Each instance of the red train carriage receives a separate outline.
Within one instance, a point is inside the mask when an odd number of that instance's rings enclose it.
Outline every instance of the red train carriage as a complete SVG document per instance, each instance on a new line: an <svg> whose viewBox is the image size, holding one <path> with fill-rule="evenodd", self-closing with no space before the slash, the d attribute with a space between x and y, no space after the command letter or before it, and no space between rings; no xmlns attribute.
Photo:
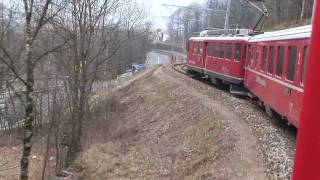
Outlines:
<svg viewBox="0 0 320 180"><path fill-rule="evenodd" d="M302 27L289 29L255 36L250 39L248 43L245 77L245 86L252 94L260 99L264 106L268 115L272 116L275 111L297 127L299 126L299 121L302 104L304 88L304 82L306 73L307 57L311 30L311 26L304 26Z"/></svg>
<svg viewBox="0 0 320 180"><path fill-rule="evenodd" d="M206 52L205 61L205 68L204 73L210 78L212 82L217 84L222 81L226 83L229 83L241 85L243 84L244 75L245 53L246 44L249 37L209 37L204 40L205 48Z"/></svg>
<svg viewBox="0 0 320 180"><path fill-rule="evenodd" d="M210 78L213 83L217 84L221 82L241 85L243 84L244 75L245 53L246 43L249 37L226 37L218 36L216 37L196 37L190 38L189 42L188 53L188 61L187 66L189 70L197 72L206 75Z"/></svg>

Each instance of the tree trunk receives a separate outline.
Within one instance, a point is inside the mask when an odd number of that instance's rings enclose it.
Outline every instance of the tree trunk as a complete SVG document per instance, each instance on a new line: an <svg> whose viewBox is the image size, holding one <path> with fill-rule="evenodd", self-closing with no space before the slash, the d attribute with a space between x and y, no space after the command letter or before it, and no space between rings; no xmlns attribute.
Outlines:
<svg viewBox="0 0 320 180"><path fill-rule="evenodd" d="M300 17L300 21L299 19L300 23L302 22L304 17L305 7L306 0L302 0L301 12Z"/></svg>
<svg viewBox="0 0 320 180"><path fill-rule="evenodd" d="M280 22L281 24L281 0L279 0L278 2L277 0L276 7L276 16L279 24Z"/></svg>
<svg viewBox="0 0 320 180"><path fill-rule="evenodd" d="M34 104L32 95L33 91L34 77L33 78L34 69L32 59L32 52L31 47L32 43L31 30L31 15L27 15L26 20L26 30L25 34L26 38L25 52L26 58L25 57L26 69L26 82L25 99L26 97L25 112L24 132L23 145L22 156L20 164L21 165L20 180L28 180L28 176L29 158L32 146L32 142L31 142L33 134L33 127L34 113L33 115Z"/></svg>

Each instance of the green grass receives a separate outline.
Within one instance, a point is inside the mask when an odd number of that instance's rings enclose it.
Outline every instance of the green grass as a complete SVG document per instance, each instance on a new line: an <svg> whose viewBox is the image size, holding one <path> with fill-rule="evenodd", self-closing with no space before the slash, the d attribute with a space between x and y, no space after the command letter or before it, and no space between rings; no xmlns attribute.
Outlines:
<svg viewBox="0 0 320 180"><path fill-rule="evenodd" d="M218 120L214 119L210 126L209 130L212 131L217 130L215 129L220 129L221 127L221 125Z"/></svg>

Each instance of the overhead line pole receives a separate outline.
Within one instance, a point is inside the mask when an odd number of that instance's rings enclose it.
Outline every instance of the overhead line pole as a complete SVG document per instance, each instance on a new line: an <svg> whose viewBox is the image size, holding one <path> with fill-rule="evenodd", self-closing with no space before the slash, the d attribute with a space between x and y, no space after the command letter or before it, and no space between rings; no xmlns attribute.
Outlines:
<svg viewBox="0 0 320 180"><path fill-rule="evenodd" d="M227 9L225 19L225 24L224 29L226 32L229 28L229 22L230 14L231 4L231 0L228 0L227 5Z"/></svg>

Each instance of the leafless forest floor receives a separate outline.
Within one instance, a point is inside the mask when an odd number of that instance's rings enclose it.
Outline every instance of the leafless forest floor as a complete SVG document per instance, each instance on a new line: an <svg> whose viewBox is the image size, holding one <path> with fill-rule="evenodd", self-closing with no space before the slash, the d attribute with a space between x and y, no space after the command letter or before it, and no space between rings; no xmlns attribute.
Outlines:
<svg viewBox="0 0 320 180"><path fill-rule="evenodd" d="M18 180L20 171L21 145L21 136L19 131L18 133L14 133L15 135L10 136L5 134L1 134L0 139L0 180ZM33 146L30 159L30 163L29 172L30 180L37 180L41 178L43 164L46 145L46 133L40 132L36 132L33 141ZM46 170L45 179L47 179L55 173L53 171L55 163L55 158L53 154L54 149L50 149L48 158L50 159L48 163L48 167Z"/></svg>
<svg viewBox="0 0 320 180"><path fill-rule="evenodd" d="M109 93L101 93L95 107L97 119L88 124L90 130L88 131L86 149L76 161L74 169L79 174L74 179L247 179L267 179L266 171L257 141L246 123L234 113L214 99L210 98L196 90L177 76L170 66L163 66L144 73L137 78Z"/></svg>

